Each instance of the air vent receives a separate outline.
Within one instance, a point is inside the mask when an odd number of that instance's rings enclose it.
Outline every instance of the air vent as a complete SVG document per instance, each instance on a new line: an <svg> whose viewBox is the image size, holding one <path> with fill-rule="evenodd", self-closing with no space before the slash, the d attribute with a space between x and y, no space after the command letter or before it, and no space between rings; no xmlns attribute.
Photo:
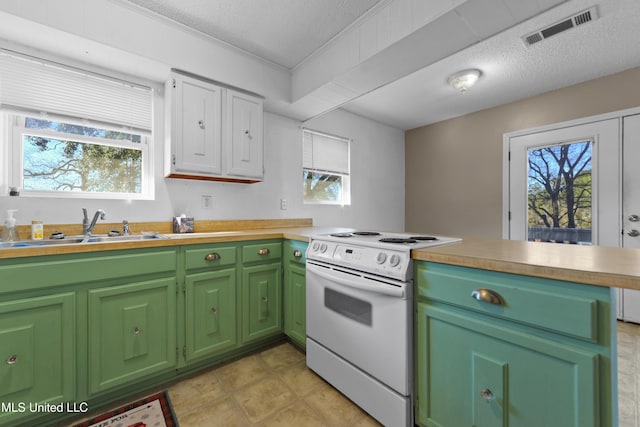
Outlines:
<svg viewBox="0 0 640 427"><path fill-rule="evenodd" d="M597 8L595 6L564 19L561 21L554 24L531 33L524 36L522 38L526 46L530 46L543 40L572 28L592 21L598 18Z"/></svg>

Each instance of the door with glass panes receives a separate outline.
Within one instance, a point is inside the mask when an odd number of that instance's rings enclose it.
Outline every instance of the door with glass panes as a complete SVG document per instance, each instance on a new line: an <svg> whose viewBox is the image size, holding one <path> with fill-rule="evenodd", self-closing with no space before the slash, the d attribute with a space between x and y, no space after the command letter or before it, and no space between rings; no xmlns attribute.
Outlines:
<svg viewBox="0 0 640 427"><path fill-rule="evenodd" d="M621 207L620 174L620 136L619 119L612 119L509 137L510 160L509 165L509 216L508 238L513 240L609 246L620 246L620 211Z"/></svg>

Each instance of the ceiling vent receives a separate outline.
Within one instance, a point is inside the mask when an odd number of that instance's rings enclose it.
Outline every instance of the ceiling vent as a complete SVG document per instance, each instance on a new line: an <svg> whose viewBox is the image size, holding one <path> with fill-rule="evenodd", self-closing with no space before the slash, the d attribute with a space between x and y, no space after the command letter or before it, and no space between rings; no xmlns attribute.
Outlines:
<svg viewBox="0 0 640 427"><path fill-rule="evenodd" d="M598 18L597 8L594 5L593 7L570 16L561 21L547 27L538 30L522 37L523 40L526 46L530 46L552 36L570 29L577 26L590 22Z"/></svg>

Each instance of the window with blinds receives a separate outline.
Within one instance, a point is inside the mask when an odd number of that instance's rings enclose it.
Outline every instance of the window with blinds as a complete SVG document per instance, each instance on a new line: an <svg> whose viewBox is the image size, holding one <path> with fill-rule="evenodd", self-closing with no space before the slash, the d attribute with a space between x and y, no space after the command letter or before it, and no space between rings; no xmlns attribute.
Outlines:
<svg viewBox="0 0 640 427"><path fill-rule="evenodd" d="M133 199L153 199L153 173L150 141L152 134L153 88L115 78L0 49L0 113L8 130L5 134L11 141L3 156L6 173L0 177L5 187L18 187L25 196L40 196Z"/></svg>
<svg viewBox="0 0 640 427"><path fill-rule="evenodd" d="M349 187L350 177L350 139L327 134L303 128L303 199L305 203L349 205L350 201L350 191Z"/></svg>

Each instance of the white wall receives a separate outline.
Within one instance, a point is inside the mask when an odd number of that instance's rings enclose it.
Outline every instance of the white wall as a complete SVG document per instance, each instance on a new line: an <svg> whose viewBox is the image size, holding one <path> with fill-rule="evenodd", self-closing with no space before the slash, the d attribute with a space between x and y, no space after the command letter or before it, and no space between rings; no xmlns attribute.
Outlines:
<svg viewBox="0 0 640 427"><path fill-rule="evenodd" d="M173 215L185 213L199 219L230 219L291 218L312 217L315 225L346 226L367 229L404 230L404 132L343 111L339 110L304 125L310 128L351 138L352 204L348 206L305 205L302 201L302 145L301 124L295 120L265 112L265 175L263 183L245 184L169 179L162 177L162 145L158 146L156 152L156 201L73 200L57 198L12 197L0 196L0 213L9 208L20 209L17 215L19 224L28 224L35 219L51 223L80 223L82 218L81 208L85 207L92 212L100 207L107 212L107 222L117 222L127 218L130 222L145 221L169 221ZM202 195L212 196L214 202L209 210L201 207ZM280 198L287 198L288 210L280 210ZM157 128L156 134L162 134Z"/></svg>
<svg viewBox="0 0 640 427"><path fill-rule="evenodd" d="M302 204L302 144L301 125L298 121L267 112L264 119L265 153L265 182L253 184L243 184L167 179L163 178L164 99L160 92L155 107L154 127L155 185L156 198L152 201L74 200L58 198L37 198L0 196L0 218L8 208L18 209L18 224L30 224L31 220L41 220L47 223L81 223L83 206L92 212L99 208L106 210L108 222L131 221L169 221L175 214L186 213L200 219L266 219L311 217L316 225L340 226L397 231L404 229L404 132L341 110L334 111L303 125L309 128L353 139L351 157L352 189L352 206L310 206ZM143 28L146 19L140 19L140 34L145 33L143 41L131 41L138 33L130 34L126 40L116 37L110 39L109 58L86 59L94 66L110 63L116 71L143 78L164 75L172 65L201 75L204 68L200 52L188 49L148 50L145 58L139 58L146 68L137 73L129 67L125 69L113 64L132 63L131 46L144 46L147 39L167 40L167 34L177 30L154 21ZM49 56L69 57L69 43L77 43L77 50L95 41L84 39L97 32L85 26L74 26L75 34L65 38L66 48L35 38L40 33L49 38L49 31L37 33L27 32L30 38L20 38L14 33L0 33L2 37L14 36L8 42L28 45L32 49L47 48ZM207 64L207 78L225 81L237 69L242 78L250 78L252 73L246 73L246 54L241 53L242 60L234 63L234 55L228 54L219 76L214 62ZM23 30L31 25L59 27L59 23L51 17L55 14L37 16L37 23L21 22ZM14 9L7 7L7 12L19 14L22 21L28 13L22 2L12 2ZM253 83L247 88L255 91L268 85L269 76ZM212 208L201 208L202 195L213 196ZM283 91L280 78L274 96L282 101ZM101 8L121 6L106 0L98 0ZM280 210L280 198L287 198L288 210ZM220 51L220 43L211 40L211 49ZM263 93L269 102L270 89ZM185 52L191 52L192 59L185 58ZM39 5L40 0L28 0ZM73 57L76 66L79 58ZM162 81L155 81L160 88ZM79 37L78 32L87 33Z"/></svg>

